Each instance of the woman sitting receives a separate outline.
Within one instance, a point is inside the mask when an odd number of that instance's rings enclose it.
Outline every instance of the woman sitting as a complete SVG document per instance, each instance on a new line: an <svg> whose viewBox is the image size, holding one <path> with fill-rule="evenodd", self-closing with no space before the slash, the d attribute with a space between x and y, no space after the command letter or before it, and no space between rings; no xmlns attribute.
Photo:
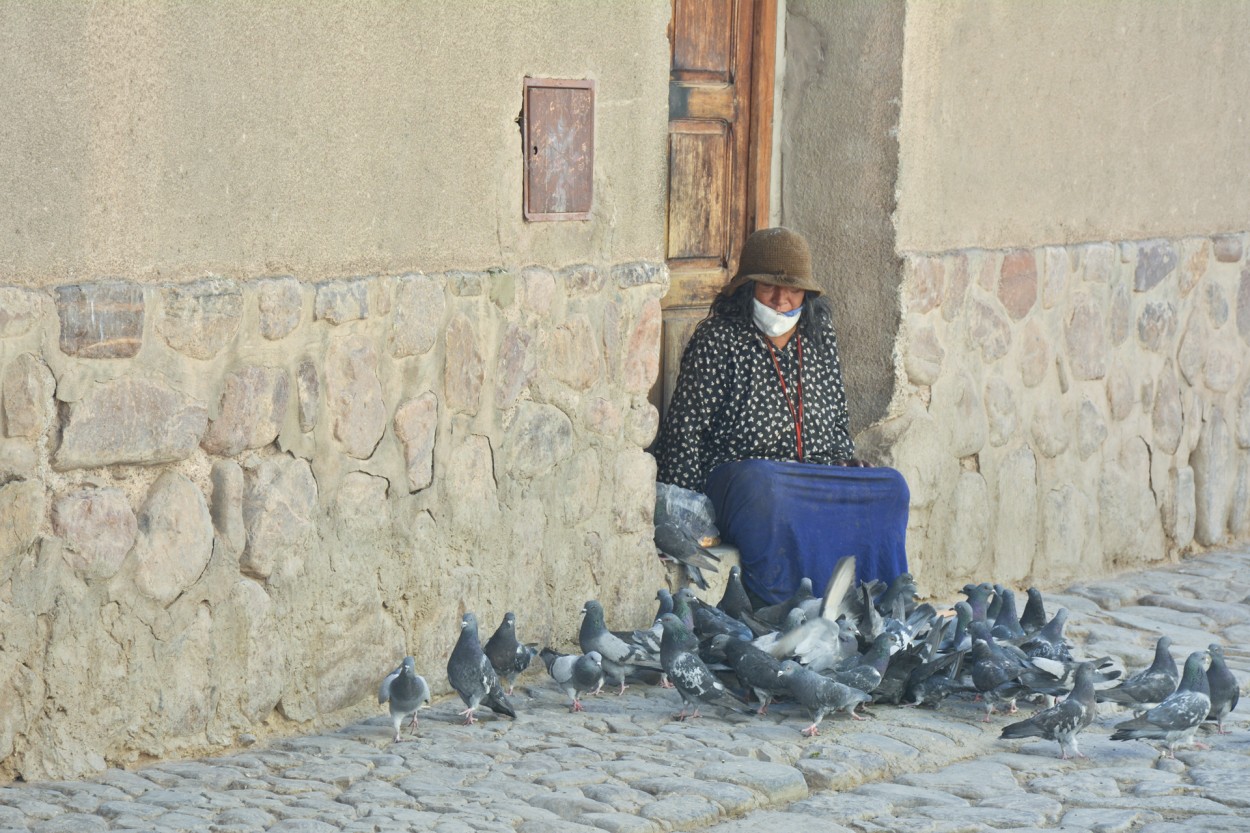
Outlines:
<svg viewBox="0 0 1250 833"><path fill-rule="evenodd" d="M902 475L890 468L872 468L855 458L830 306L813 276L807 241L791 229L774 228L755 231L744 244L737 273L720 292L683 352L678 380L655 447L659 481L706 493L713 503L724 540L738 547L746 588L768 604L787 599L807 576L822 593L840 557L856 555L858 579L890 581L907 570L905 541L910 492Z"/></svg>

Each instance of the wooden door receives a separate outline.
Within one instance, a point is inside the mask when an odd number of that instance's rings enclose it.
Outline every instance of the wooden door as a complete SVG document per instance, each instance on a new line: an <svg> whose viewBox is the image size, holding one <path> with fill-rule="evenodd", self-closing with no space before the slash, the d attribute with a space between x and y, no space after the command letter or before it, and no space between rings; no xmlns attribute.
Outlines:
<svg viewBox="0 0 1250 833"><path fill-rule="evenodd" d="M771 163L773 88L775 69L776 0L674 0L670 34L672 50L669 101L669 168L666 255L672 283L662 302L663 316L660 378L652 397L663 414L675 385L682 350L695 326L705 316L711 299L733 273L743 239L753 230L767 224Z"/></svg>

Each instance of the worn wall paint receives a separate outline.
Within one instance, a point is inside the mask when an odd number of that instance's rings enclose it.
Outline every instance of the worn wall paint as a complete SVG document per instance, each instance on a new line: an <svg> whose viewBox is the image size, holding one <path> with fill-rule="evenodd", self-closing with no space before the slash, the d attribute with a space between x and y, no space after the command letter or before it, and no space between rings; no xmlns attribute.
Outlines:
<svg viewBox="0 0 1250 833"><path fill-rule="evenodd" d="M1028 3L955 1L907 3L899 170L898 247L901 252L938 252L967 247L987 248L1209 234L1250 228L1250 160L1244 139L1250 110L1250 44L1244 35L1250 23L1250 5L1229 0L1195 0L1145 4L1133 1Z"/></svg>
<svg viewBox="0 0 1250 833"><path fill-rule="evenodd" d="M0 279L9 284L42 285L117 275L141 281L290 273L306 281L347 274L656 258L662 245L669 2L665 0L619 4L549 0L521 3L360 0L333 4L228 2L209 4L146 2L87 4L6 3L0 13L0 190ZM521 219L520 106L525 75L597 80L595 217L585 222L526 224Z"/></svg>

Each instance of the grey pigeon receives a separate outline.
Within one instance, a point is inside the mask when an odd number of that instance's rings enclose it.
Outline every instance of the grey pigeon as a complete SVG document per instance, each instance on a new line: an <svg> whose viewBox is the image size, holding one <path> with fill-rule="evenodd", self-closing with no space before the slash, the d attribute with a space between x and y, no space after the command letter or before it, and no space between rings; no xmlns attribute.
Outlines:
<svg viewBox="0 0 1250 833"><path fill-rule="evenodd" d="M1027 589L1027 599L1024 610L1021 612L1019 621L1025 633L1031 634L1044 626L1048 618L1045 611L1044 601L1041 591L1034 586Z"/></svg>
<svg viewBox="0 0 1250 833"><path fill-rule="evenodd" d="M512 694L516 677L527 669L532 659L538 652L536 648L520 643L516 637L515 626L515 616L513 612L507 612L499 626L484 646L484 652L490 661L497 674L507 685L506 694Z"/></svg>
<svg viewBox="0 0 1250 833"><path fill-rule="evenodd" d="M745 711L742 703L733 696L708 668L691 647L694 637L676 615L668 613L660 617L664 632L661 645L661 662L665 673L682 698L683 706L677 720L693 719L699 717L699 709L703 703L713 704L736 711ZM687 716L687 707L693 707L693 712Z"/></svg>
<svg viewBox="0 0 1250 833"><path fill-rule="evenodd" d="M742 687L752 691L760 703L757 714L764 715L777 694L788 691L788 685L781 674L781 663L769 654L750 644L726 634L713 636L711 643L712 650L723 655L728 665L732 668Z"/></svg>
<svg viewBox="0 0 1250 833"><path fill-rule="evenodd" d="M588 692L595 691L601 687L604 679L601 657L595 650L582 655L572 654L560 654L549 648L544 648L540 653L549 675L572 701L570 710L576 712L585 710L580 701L580 697Z"/></svg>
<svg viewBox="0 0 1250 833"><path fill-rule="evenodd" d="M997 593L1003 601L994 622L991 633L995 638L1006 640L1021 639L1026 635L1020 623L1016 608L1014 591L1004 587Z"/></svg>
<svg viewBox="0 0 1250 833"><path fill-rule="evenodd" d="M985 582L974 585L970 584L965 586L962 591L967 597L967 602L972 610L973 621L983 622L987 621L990 601L994 591L992 584Z"/></svg>
<svg viewBox="0 0 1250 833"><path fill-rule="evenodd" d="M750 628L742 622L730 616L719 608L704 603L698 599L689 587L684 587L674 595L674 606L680 605L679 599L684 599L690 609L694 624L695 635L702 641L707 640L718 634L726 634L745 641L753 640L754 635Z"/></svg>
<svg viewBox="0 0 1250 833"><path fill-rule="evenodd" d="M675 522L662 520L655 525L654 540L657 549L662 555L689 567L718 571L719 557L701 545L697 539Z"/></svg>
<svg viewBox="0 0 1250 833"><path fill-rule="evenodd" d="M864 655L848 658L840 668L836 668L829 676L836 681L869 694L873 692L880 683L890 660L891 639L889 633L882 633L875 638L873 644Z"/></svg>
<svg viewBox="0 0 1250 833"><path fill-rule="evenodd" d="M834 681L802 667L794 660L787 660L782 665L782 674L788 682L792 695L809 713L813 722L802 730L802 734L809 737L819 734L819 725L829 712L847 711L853 719L864 720L855 713L855 708L858 704L869 700L869 694Z"/></svg>
<svg viewBox="0 0 1250 833"><path fill-rule="evenodd" d="M1172 639L1165 635L1159 637L1156 643L1155 654L1151 665L1127 677L1117 686L1097 692L1096 697L1099 702L1113 702L1136 709L1139 713L1151 706L1158 704L1175 691L1180 675L1170 651Z"/></svg>
<svg viewBox="0 0 1250 833"><path fill-rule="evenodd" d="M498 676L485 654L479 641L477 620L473 613L467 612L462 616L461 633L448 660L447 669L448 680L453 689L457 691L467 708L461 712L467 725L475 723L474 711L483 704L493 711L514 718L516 714L501 688Z"/></svg>
<svg viewBox="0 0 1250 833"><path fill-rule="evenodd" d="M579 632L579 644L584 654L596 650L600 655L606 681L619 684L618 696L626 689L625 678L639 665L651 665L646 652L637 646L629 643L607 630L602 605L596 600L588 600L583 607L583 619Z"/></svg>
<svg viewBox="0 0 1250 833"><path fill-rule="evenodd" d="M729 575L723 595L716 606L733 618L737 619L744 613L750 615L753 611L753 606L742 583L740 567L736 565L730 568Z"/></svg>
<svg viewBox="0 0 1250 833"><path fill-rule="evenodd" d="M1069 759L1069 752L1076 757L1086 757L1079 749L1077 735L1092 722L1096 714L1096 703L1094 695L1094 666L1090 663L1082 663L1077 667L1075 686L1067 698L1027 719L1005 726L1000 734L1001 738L1039 737L1058 742L1063 760Z"/></svg>
<svg viewBox="0 0 1250 833"><path fill-rule="evenodd" d="M1193 737L1197 728L1212 710L1205 665L1207 653L1201 651L1190 654L1185 663L1180 684L1175 692L1140 717L1118 723L1110 740L1129 740L1138 739L1163 741L1165 757L1173 757L1177 746L1191 744L1205 749L1205 744L1193 743Z"/></svg>
<svg viewBox="0 0 1250 833"><path fill-rule="evenodd" d="M1070 647L1066 640L1064 632L1068 616L1067 608L1059 608L1049 622L1028 637L1019 646L1028 656L1067 662L1073 661Z"/></svg>
<svg viewBox="0 0 1250 833"><path fill-rule="evenodd" d="M989 722L992 713L1002 707L1009 713L1017 712L1016 699L1030 690L1018 680L1025 669L1022 659L1008 653L998 646L984 639L976 639L972 648L972 680L984 703L986 712L984 722Z"/></svg>
<svg viewBox="0 0 1250 833"><path fill-rule="evenodd" d="M1211 664L1207 671L1207 677L1212 707L1206 719L1217 721L1217 734L1227 734L1223 728L1223 719L1237 706L1239 699L1239 683L1226 664L1222 647L1218 644L1210 644Z"/></svg>
<svg viewBox="0 0 1250 833"><path fill-rule="evenodd" d="M395 743L401 740L400 727L406 717L411 715L410 729L415 732L418 722L418 711L424 705L428 705L431 699L429 687L423 677L415 673L415 659L411 656L406 656L400 666L386 676L380 685L378 695L378 704L389 703L389 712L392 719Z"/></svg>

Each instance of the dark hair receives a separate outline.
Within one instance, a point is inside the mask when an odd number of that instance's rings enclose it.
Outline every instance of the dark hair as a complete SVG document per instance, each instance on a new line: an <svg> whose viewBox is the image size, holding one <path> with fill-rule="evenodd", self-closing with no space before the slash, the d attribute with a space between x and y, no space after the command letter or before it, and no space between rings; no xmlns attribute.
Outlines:
<svg viewBox="0 0 1250 833"><path fill-rule="evenodd" d="M832 332L832 306L824 293L811 298L809 294L805 299L798 325L798 332L807 340L817 345L824 346L826 332ZM708 319L722 317L740 319L752 324L755 281L747 281L731 292L726 285L710 304Z"/></svg>

